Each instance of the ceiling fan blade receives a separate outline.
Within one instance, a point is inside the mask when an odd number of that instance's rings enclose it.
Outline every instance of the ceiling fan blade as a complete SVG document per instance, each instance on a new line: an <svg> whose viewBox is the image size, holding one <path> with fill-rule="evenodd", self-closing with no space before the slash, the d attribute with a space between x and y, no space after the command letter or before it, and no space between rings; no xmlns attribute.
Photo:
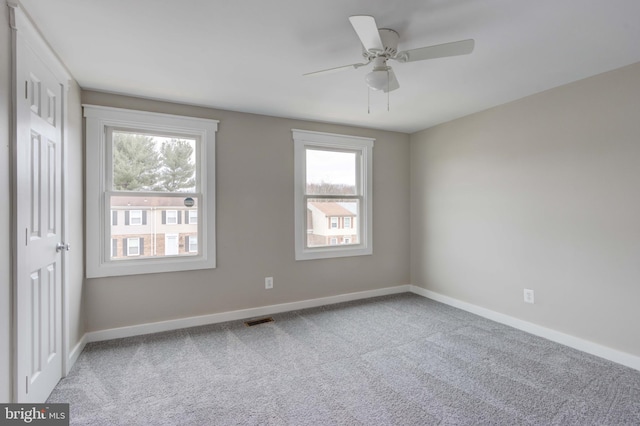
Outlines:
<svg viewBox="0 0 640 426"><path fill-rule="evenodd" d="M400 87L399 83L392 68L390 66L388 71L389 73L389 84L388 88L384 90L385 93L390 92L396 90Z"/></svg>
<svg viewBox="0 0 640 426"><path fill-rule="evenodd" d="M318 75L329 74L342 71L349 69L356 69L363 66L368 65L368 61L367 63L358 63L342 66L327 69L308 73L303 74L303 76L314 76Z"/></svg>
<svg viewBox="0 0 640 426"><path fill-rule="evenodd" d="M372 16L360 15L348 17L363 46L368 51L377 51L381 52L384 51L384 47L378 31L377 25L374 18Z"/></svg>
<svg viewBox="0 0 640 426"><path fill-rule="evenodd" d="M400 62L411 62L437 58L443 57L454 56L469 54L474 50L475 41L471 39L425 47L399 52L394 59Z"/></svg>

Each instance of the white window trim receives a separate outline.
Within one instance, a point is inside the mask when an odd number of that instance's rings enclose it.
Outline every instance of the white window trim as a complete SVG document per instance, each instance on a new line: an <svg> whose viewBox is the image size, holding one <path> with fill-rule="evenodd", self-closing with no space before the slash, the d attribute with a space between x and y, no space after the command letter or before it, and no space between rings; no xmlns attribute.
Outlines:
<svg viewBox="0 0 640 426"><path fill-rule="evenodd" d="M295 256L295 260L305 260L367 255L371 255L373 251L372 230L373 230L372 187L373 172L372 167L372 153L375 139L371 138L292 129L294 144L294 172L295 176L294 195ZM306 199L305 195L306 179L306 148L315 148L324 149L346 149L359 151L361 160L361 167L359 168L362 199L361 214L357 222L360 232L359 244L316 247L312 248L306 247L307 230L306 225Z"/></svg>
<svg viewBox="0 0 640 426"><path fill-rule="evenodd" d="M86 274L88 278L216 268L215 195L215 144L218 121L213 120L83 104L86 121L86 162L93 166L86 169L86 215L87 219ZM198 190L205 202L198 203L199 217L207 220L199 220L198 227L200 232L199 245L200 253L196 256L146 258L123 261L111 261L110 256L110 228L106 225L112 223L109 215L110 206L105 205L106 176L105 172L107 151L106 131L108 127L130 128L164 133L188 135L196 138L201 142L197 144L199 162L200 186Z"/></svg>

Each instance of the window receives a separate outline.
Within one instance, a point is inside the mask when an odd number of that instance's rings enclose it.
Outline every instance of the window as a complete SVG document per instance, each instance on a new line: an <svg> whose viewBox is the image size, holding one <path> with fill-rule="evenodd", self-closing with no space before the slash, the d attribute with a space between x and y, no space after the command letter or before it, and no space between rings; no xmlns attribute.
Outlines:
<svg viewBox="0 0 640 426"><path fill-rule="evenodd" d="M314 132L293 129L295 164L295 248L296 260L302 260L372 254L372 151L375 139Z"/></svg>
<svg viewBox="0 0 640 426"><path fill-rule="evenodd" d="M132 226L138 225L142 225L142 211L140 210L132 210L127 212L129 217L128 223L125 224Z"/></svg>
<svg viewBox="0 0 640 426"><path fill-rule="evenodd" d="M189 210L187 215L186 218L188 224L197 224L197 210Z"/></svg>
<svg viewBox="0 0 640 426"><path fill-rule="evenodd" d="M178 223L178 211L176 210L167 210L164 224L165 223L169 225L173 225Z"/></svg>
<svg viewBox="0 0 640 426"><path fill-rule="evenodd" d="M126 238L127 244L126 248L127 252L126 256L137 256L141 254L140 247L140 239L138 238Z"/></svg>
<svg viewBox="0 0 640 426"><path fill-rule="evenodd" d="M86 161L93 166L86 169L87 229L87 277L98 277L215 268L215 138L218 121L212 120L87 105L83 105L86 119ZM194 244L181 248L178 233L193 234ZM121 254L112 241L122 240ZM118 215L125 221L118 226ZM198 222L197 216L207 219Z"/></svg>
<svg viewBox="0 0 640 426"><path fill-rule="evenodd" d="M197 252L197 246L198 248L197 240L197 236L187 236L185 237L186 245L187 247L189 252Z"/></svg>

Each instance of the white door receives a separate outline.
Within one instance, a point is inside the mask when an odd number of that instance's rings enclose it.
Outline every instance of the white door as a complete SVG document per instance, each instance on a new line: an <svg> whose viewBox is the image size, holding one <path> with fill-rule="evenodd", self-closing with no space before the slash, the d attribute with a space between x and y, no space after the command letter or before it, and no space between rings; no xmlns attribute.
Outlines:
<svg viewBox="0 0 640 426"><path fill-rule="evenodd" d="M179 234L165 234L165 255L169 256L170 255L179 255Z"/></svg>
<svg viewBox="0 0 640 426"><path fill-rule="evenodd" d="M27 36L18 24L15 40L16 92L16 165L15 169L16 231L15 317L16 321L16 360L15 399L19 402L44 402L61 377L63 364L62 335L63 251L56 247L62 243L62 189L63 105L64 85L36 53L40 46Z"/></svg>

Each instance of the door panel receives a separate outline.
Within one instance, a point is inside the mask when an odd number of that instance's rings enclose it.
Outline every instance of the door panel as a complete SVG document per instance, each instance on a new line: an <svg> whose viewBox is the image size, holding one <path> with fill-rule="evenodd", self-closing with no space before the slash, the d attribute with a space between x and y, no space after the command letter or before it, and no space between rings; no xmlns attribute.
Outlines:
<svg viewBox="0 0 640 426"><path fill-rule="evenodd" d="M63 86L27 42L17 37L17 87L25 90L16 90L16 131L17 243L16 296L17 358L16 400L20 402L44 402L62 376L62 254L55 248L62 240L62 130L61 126Z"/></svg>

